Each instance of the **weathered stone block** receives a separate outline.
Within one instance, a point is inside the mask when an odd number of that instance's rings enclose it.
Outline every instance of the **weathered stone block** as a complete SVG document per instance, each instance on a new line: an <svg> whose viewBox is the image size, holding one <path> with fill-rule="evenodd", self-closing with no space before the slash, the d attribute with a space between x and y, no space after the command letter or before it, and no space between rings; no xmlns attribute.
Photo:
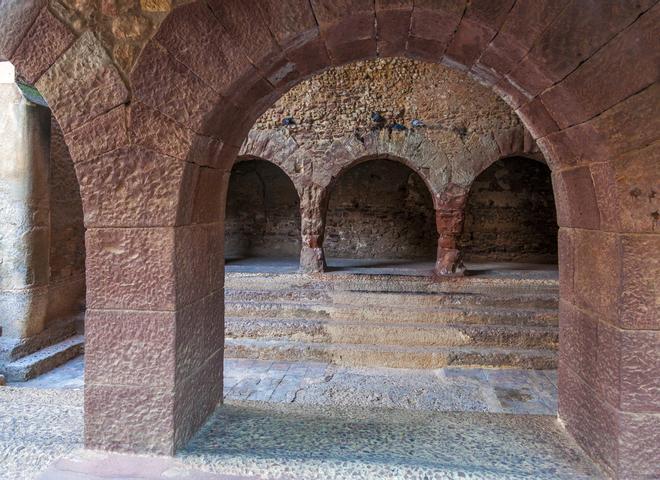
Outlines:
<svg viewBox="0 0 660 480"><path fill-rule="evenodd" d="M177 312L150 312L89 309L86 314L85 327L86 353L85 377L86 383L92 384L117 385L171 388L175 380L175 368L177 364L174 347L177 343L176 333L177 325Z"/></svg>
<svg viewBox="0 0 660 480"><path fill-rule="evenodd" d="M622 328L660 330L660 294L658 284L660 276L660 239L657 234L648 234L646 235L622 235L621 240L621 253L622 275L621 299L619 307L620 324Z"/></svg>
<svg viewBox="0 0 660 480"><path fill-rule="evenodd" d="M11 57L11 61L23 77L30 83L36 82L40 77L73 42L75 38L71 30L50 13L49 9L44 9L37 18L20 45Z"/></svg>
<svg viewBox="0 0 660 480"><path fill-rule="evenodd" d="M175 259L175 236L173 228L123 228L107 229L89 228L86 233L87 270L87 306L91 309L144 310L174 310L176 306L176 295L174 271Z"/></svg>
<svg viewBox="0 0 660 480"><path fill-rule="evenodd" d="M173 435L177 426L174 419L175 398L173 386L163 387L130 386L126 385L103 385L87 383L85 387L85 447L93 449L150 453L164 455L173 455L175 448Z"/></svg>
<svg viewBox="0 0 660 480"><path fill-rule="evenodd" d="M620 293L620 274L621 256L618 235L594 230L575 230L575 273L574 280L576 299L579 306L611 322L615 322L617 318L619 293Z"/></svg>
<svg viewBox="0 0 660 480"><path fill-rule="evenodd" d="M160 154L142 147L123 147L105 154L90 162L79 163L76 169L80 184L85 216L85 225L90 226L153 226L173 225L177 223L180 205L179 196L186 179L186 171L193 167L189 164ZM110 184L115 186L111 189L107 188ZM114 183L107 183L110 178Z"/></svg>
<svg viewBox="0 0 660 480"><path fill-rule="evenodd" d="M128 91L119 73L101 44L90 31L80 37L41 77L36 84L37 89L45 96L64 133L82 125L97 116L127 101ZM82 96L79 92L86 92Z"/></svg>

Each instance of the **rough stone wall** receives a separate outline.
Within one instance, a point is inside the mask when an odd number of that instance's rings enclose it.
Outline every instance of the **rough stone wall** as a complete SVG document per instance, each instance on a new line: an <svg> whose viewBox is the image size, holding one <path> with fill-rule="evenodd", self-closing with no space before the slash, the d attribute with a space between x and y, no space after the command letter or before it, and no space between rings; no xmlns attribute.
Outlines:
<svg viewBox="0 0 660 480"><path fill-rule="evenodd" d="M50 201L51 213L49 297L48 322L78 313L84 308L85 288L85 264L84 219L78 181L74 169L73 163L59 126L53 118L51 124L50 167Z"/></svg>
<svg viewBox="0 0 660 480"><path fill-rule="evenodd" d="M334 140L356 132L364 134L372 129L371 112L378 111L388 120L395 120L410 128L413 118L425 122L424 135L450 158L468 156L471 144L481 135L518 126L520 121L513 111L489 89L482 86L462 73L440 65L401 58L387 58L354 63L331 69L306 81L295 87L277 101L275 105L262 115L253 128L262 130L280 128L284 117L292 117L297 124L286 129L298 144L307 146L314 151L323 152Z"/></svg>
<svg viewBox="0 0 660 480"><path fill-rule="evenodd" d="M558 229L549 167L534 160L515 158L506 158L495 163L478 176L472 186L467 204L465 226L459 244L467 261L519 261L549 263L557 263L557 233Z"/></svg>
<svg viewBox="0 0 660 480"><path fill-rule="evenodd" d="M245 160L236 163L232 171L229 184L226 217L225 258L235 258L249 256L272 256L299 257L301 247L299 202L298 195L291 181L281 169L269 162L257 160Z"/></svg>
<svg viewBox="0 0 660 480"><path fill-rule="evenodd" d="M386 160L373 160L355 166L339 178L330 195L327 218L325 245L326 257L361 258L418 258L435 259L437 240L433 202L428 188L419 176L407 167L397 162Z"/></svg>
<svg viewBox="0 0 660 480"><path fill-rule="evenodd" d="M411 202L404 192L411 192L404 180L411 172L397 163L387 162L373 172L351 167L363 151L368 155L401 160L412 166L419 184L431 186L431 205L440 203L445 190L466 192L480 171L515 148L536 153L535 145L524 140L526 133L513 111L491 91L461 73L440 65L399 58L358 62L326 71L293 88L259 118L243 147L242 153L255 155L280 165L301 191L313 183L332 190L324 245L327 256L388 257L433 257L437 242L437 228L429 221L428 206ZM483 215L472 215L464 244L481 260L530 260L538 256L552 258L556 255L556 231L548 241L541 240L548 230L535 231L528 219L531 212L521 212L526 207L535 208L538 200L524 197L534 193L522 189L515 200L519 206L517 213L508 219L509 224L498 223ZM385 121L373 122L371 112L379 112ZM425 125L415 128L412 120L420 120ZM398 132L394 124L401 124L406 129ZM291 125L282 125L287 118L293 121ZM516 220L527 224L515 226ZM425 196L416 189L414 195ZM227 233L234 227L227 224Z"/></svg>

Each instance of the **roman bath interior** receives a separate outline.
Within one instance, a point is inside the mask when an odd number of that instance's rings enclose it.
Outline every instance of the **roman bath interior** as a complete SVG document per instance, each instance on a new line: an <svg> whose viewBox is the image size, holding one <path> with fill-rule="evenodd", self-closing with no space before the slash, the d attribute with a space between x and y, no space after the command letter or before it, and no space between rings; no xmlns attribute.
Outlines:
<svg viewBox="0 0 660 480"><path fill-rule="evenodd" d="M445 478L660 479L660 149L660 6L658 0L0 0L0 479L441 479Z"/></svg>

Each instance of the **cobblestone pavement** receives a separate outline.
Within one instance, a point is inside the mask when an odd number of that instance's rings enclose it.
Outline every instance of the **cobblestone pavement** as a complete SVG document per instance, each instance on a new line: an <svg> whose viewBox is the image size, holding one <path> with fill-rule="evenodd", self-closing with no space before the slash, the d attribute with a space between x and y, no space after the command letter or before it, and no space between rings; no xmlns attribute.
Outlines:
<svg viewBox="0 0 660 480"><path fill-rule="evenodd" d="M219 409L214 418L180 458L190 466L218 473L249 475L273 471L285 476L295 472L294 478L321 478L310 473L316 468L338 473L323 478L406 478L423 478L422 472L436 472L431 478L455 478L437 476L441 463L429 470L421 463L415 468L415 451L421 448L415 439L424 437L414 429L437 421L435 411L462 413L458 416L448 413L434 428L456 431L463 423L484 433L490 424L495 430L516 432L524 425L536 425L552 445L551 453L540 455L550 469L560 468L565 454L585 472L579 451L570 442L565 452L559 447L566 440L556 421L556 371L498 370L448 368L435 370L367 369L342 367L321 363L300 363L226 359L224 380L227 406ZM0 388L0 480L32 479L56 459L82 446L83 412L83 358L79 357L51 372L31 381ZM292 450L299 447L304 458L306 449L301 442L319 442L320 432L310 428L310 422L339 436L335 440L341 444L349 427L337 420L356 411L353 425L370 425L355 442L342 447L348 456L339 458L337 452L326 462L319 456L308 464ZM412 437L405 462L392 467L388 475L373 463L386 462L387 448L378 444L363 444L372 435L379 436L391 421L393 425L407 425L403 430L384 433ZM283 440L276 430L281 428L292 436L296 423L302 428L290 445L277 443ZM231 438L220 438L222 421L240 426ZM474 447L479 438L465 437L468 456L475 454ZM483 415L477 412L531 414L513 422L511 415ZM219 442L233 447L211 456L210 449ZM255 447L253 435L262 435L264 452ZM363 457L349 453L364 451L376 452ZM525 462L521 471L537 472ZM273 425L263 423L264 418L278 419ZM380 411L377 421L368 415ZM493 443L483 447L493 449ZM502 455L513 454L503 450Z"/></svg>

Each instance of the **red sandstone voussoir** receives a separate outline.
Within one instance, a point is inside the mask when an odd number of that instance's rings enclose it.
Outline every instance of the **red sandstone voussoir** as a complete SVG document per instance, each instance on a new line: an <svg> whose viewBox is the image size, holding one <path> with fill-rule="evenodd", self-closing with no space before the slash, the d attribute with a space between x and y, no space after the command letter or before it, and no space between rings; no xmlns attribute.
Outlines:
<svg viewBox="0 0 660 480"><path fill-rule="evenodd" d="M30 83L35 83L40 77L73 42L76 38L71 30L48 11L45 7L39 15L19 46L11 57L11 61L23 78Z"/></svg>
<svg viewBox="0 0 660 480"><path fill-rule="evenodd" d="M98 116L82 126L69 132L65 135L68 148L74 163L81 163L90 161L102 155L118 148L128 146L130 142L128 132L128 110L126 106L121 105L104 114Z"/></svg>
<svg viewBox="0 0 660 480"><path fill-rule="evenodd" d="M9 60L19 46L43 8L48 4L47 0L5 0L0 5L0 39L0 60Z"/></svg>
<svg viewBox="0 0 660 480"><path fill-rule="evenodd" d="M636 20L633 24L614 38L602 49L597 52L560 83L543 94L542 98L544 103L561 128L583 122L604 111L618 102L659 80L660 51L657 47L657 39L660 35L660 6L656 6ZM621 62L624 58L636 67L630 69Z"/></svg>

